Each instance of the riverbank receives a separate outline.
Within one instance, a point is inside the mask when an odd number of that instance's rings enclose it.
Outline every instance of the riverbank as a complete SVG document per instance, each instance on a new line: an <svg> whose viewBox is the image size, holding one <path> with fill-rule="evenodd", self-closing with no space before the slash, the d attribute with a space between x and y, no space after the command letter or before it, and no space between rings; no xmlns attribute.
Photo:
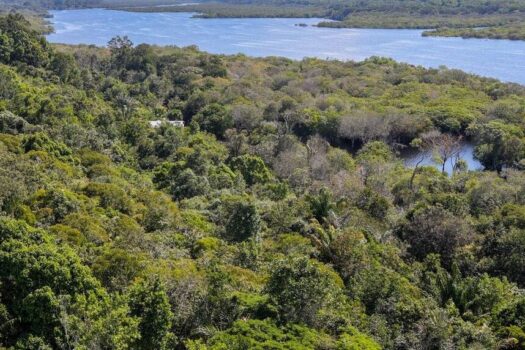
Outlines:
<svg viewBox="0 0 525 350"><path fill-rule="evenodd" d="M466 40L454 38L438 39L422 37L421 30L361 29L336 30L313 26L325 19L318 18L291 19L287 18L229 19L194 19L192 13L142 13L93 9L80 10L55 11L53 21L57 32L48 37L51 42L73 44L84 43L105 46L110 39L117 35L128 35L136 44L145 43L157 45L197 46L203 50L213 53L234 55L239 53L258 57L277 56L300 60L306 57L315 57L323 59L351 60L360 61L372 56L389 57L398 61L431 68L447 67L502 80L525 84L525 70L521 69L525 42ZM296 26L301 23L308 26Z"/></svg>
<svg viewBox="0 0 525 350"><path fill-rule="evenodd" d="M26 20L30 23L32 29L39 33L45 35L49 34L53 32L53 26L49 19L50 15L47 11L41 10L20 9L16 11L24 16ZM11 11L5 8L0 8L0 16L5 16Z"/></svg>
<svg viewBox="0 0 525 350"><path fill-rule="evenodd" d="M133 0L96 0L75 2L75 6L51 5L37 1L29 2L15 6L10 5L5 8L20 11L32 11L39 14L34 18L43 33L52 30L45 21L45 11L50 9L93 8L102 8L134 12L196 12L196 18L326 18L331 21L321 21L315 25L320 27L341 28L419 29L432 30L424 32L424 36L431 36L525 40L525 4L515 3L504 4L487 2L473 3L467 7L460 4L454 7L415 2L411 3L396 0L388 2L377 0L364 4L350 3L344 5L334 0L322 2L314 0L304 1L289 1L285 4L269 0L252 0L244 3L238 0L214 2L186 2L174 0L155 1ZM476 28L486 28L483 30L476 30Z"/></svg>
<svg viewBox="0 0 525 350"><path fill-rule="evenodd" d="M279 6L257 5L237 5L216 3L208 4L202 4L188 3L190 4L147 6L119 7L112 7L111 9L133 12L155 13L160 12L189 12L198 13L194 17L201 18L299 18L326 17L326 12L323 8L314 6Z"/></svg>
<svg viewBox="0 0 525 350"><path fill-rule="evenodd" d="M473 38L496 39L521 40L525 40L525 23L517 23L519 24L499 26L484 28L440 28L435 30L422 32L423 36L455 37L461 37L467 39Z"/></svg>
<svg viewBox="0 0 525 350"><path fill-rule="evenodd" d="M494 39L525 40L525 23L522 15L505 15L471 16L467 15L453 16L428 16L418 17L408 16L404 14L392 15L376 15L361 14L350 16L342 21L338 21L322 22L317 25L320 27L335 28L365 28L388 29L424 29L423 36L447 37L477 38L482 39Z"/></svg>
<svg viewBox="0 0 525 350"><path fill-rule="evenodd" d="M110 6L114 9L136 12L194 12L200 14L196 17L205 18L301 18L316 17L327 18L331 21L323 21L317 24L319 27L342 28L406 29L432 29L436 30L424 33L428 36L455 36L459 37L525 40L525 31L515 29L525 25L525 13L518 11L498 12L482 11L474 12L463 11L455 13L450 11L426 12L421 10L410 12L403 8L396 11L395 6L391 8L346 8L340 5L318 4L314 2L307 2L294 5L293 1L286 5L282 5L269 2L258 1L247 3L185 3L172 5L124 6ZM481 27L489 29L473 33L474 29Z"/></svg>

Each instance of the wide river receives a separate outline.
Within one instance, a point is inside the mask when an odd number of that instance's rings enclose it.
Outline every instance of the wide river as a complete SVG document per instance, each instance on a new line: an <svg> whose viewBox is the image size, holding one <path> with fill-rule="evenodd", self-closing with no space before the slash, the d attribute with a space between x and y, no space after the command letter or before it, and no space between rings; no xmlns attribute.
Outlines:
<svg viewBox="0 0 525 350"><path fill-rule="evenodd" d="M525 84L525 41L421 37L421 30L375 29L342 29L320 28L312 26L322 20L317 18L303 19L205 19L193 18L191 13L138 13L98 9L54 11L52 21L56 32L48 36L49 41L58 43L106 45L111 38L117 35L127 35L135 43L184 46L196 45L202 50L214 53L231 54L242 53L252 56L282 56L294 59L309 57L359 61L371 56L385 56L403 62L430 67L445 66L484 76L497 78L501 80ZM308 24L307 28L296 24L300 23Z"/></svg>

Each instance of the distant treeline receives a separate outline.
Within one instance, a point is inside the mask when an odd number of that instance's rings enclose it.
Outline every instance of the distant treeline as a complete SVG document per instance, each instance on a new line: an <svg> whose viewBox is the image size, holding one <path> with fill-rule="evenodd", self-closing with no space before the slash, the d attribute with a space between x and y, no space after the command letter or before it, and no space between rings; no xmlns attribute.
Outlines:
<svg viewBox="0 0 525 350"><path fill-rule="evenodd" d="M373 0L369 1L353 0L348 1L338 0L292 0L288 1L278 0L232 0L210 1L198 1L198 3L207 3L237 5L248 5L257 7L278 7L299 8L306 7L323 8L331 19L344 20L353 14L360 13L390 14L395 13L415 14L425 16L448 15L485 15L496 14L500 15L521 13L525 12L525 2L517 0L502 1L496 0L432 0L428 1L416 0ZM93 7L97 6L112 7L147 7L180 4L185 2L181 0L58 0L28 0L23 2L15 0L0 0L0 5L8 5L22 7L36 7L53 9L62 8Z"/></svg>
<svg viewBox="0 0 525 350"><path fill-rule="evenodd" d="M334 1L334 3L329 5L333 16L342 20L347 18L350 14L357 13L396 13L415 14L425 16L448 15L474 15L507 14L525 11L525 2L517 0L506 1L490 0L486 1L478 0L433 0L429 1L413 0L406 1L400 0L380 0L366 1L352 0L350 1Z"/></svg>
<svg viewBox="0 0 525 350"><path fill-rule="evenodd" d="M487 16L463 16L410 16L401 14L394 16L390 14L375 15L371 14L355 14L343 21L332 21L322 22L317 25L322 27L341 28L394 28L426 29L449 28L459 28L488 27L506 25L510 23L520 23L520 17L515 15L513 16L493 15Z"/></svg>
<svg viewBox="0 0 525 350"><path fill-rule="evenodd" d="M425 36L445 36L450 37L477 38L503 39L516 40L525 40L525 24L522 23L517 25L511 25L477 29L475 28L441 28L437 30L430 31L426 31L422 34Z"/></svg>
<svg viewBox="0 0 525 350"><path fill-rule="evenodd" d="M196 12L198 17L209 18L278 17L320 17L334 20L330 22L321 22L318 26L336 28L395 28L418 29L439 29L433 32L427 32L423 35L472 37L521 40L525 39L524 31L525 1L517 0L504 1L492 0L374 0L367 1L357 0L344 1L340 0L221 0L215 1L203 0L189 2L181 0L28 0L23 2L15 0L0 0L0 10L39 10L96 7L100 7L142 12ZM474 28L485 28L481 31Z"/></svg>
<svg viewBox="0 0 525 350"><path fill-rule="evenodd" d="M326 17L326 12L322 7L304 6L276 6L254 5L239 5L212 3L206 4L192 4L177 6L172 5L158 6L146 6L126 7L120 8L124 10L138 12L192 12L199 13L194 17L209 18L297 18L320 17Z"/></svg>
<svg viewBox="0 0 525 350"><path fill-rule="evenodd" d="M441 29L424 35L436 35L520 39L524 38L520 25L523 21L525 10L525 1L487 1L473 0L423 1L419 0L407 1L396 0L392 1L378 0L369 1L313 0L294 0L290 1L272 0L225 0L218 2L203 1L199 4L194 4L183 6L173 6L174 1L163 6L150 4L143 6L144 0L121 0L117 2L111 2L111 6L131 11L150 12L198 12L200 17L210 18L241 17L324 17L335 21L319 23L320 27L343 28L399 28L422 29ZM477 31L473 28L492 27L488 30ZM450 28L465 28L460 31L451 31ZM110 0L101 0L106 3Z"/></svg>
<svg viewBox="0 0 525 350"><path fill-rule="evenodd" d="M34 10L43 9L58 9L77 8L99 6L102 4L103 0L28 0L24 1L14 0L0 0L0 8L17 10L20 9L30 9Z"/></svg>

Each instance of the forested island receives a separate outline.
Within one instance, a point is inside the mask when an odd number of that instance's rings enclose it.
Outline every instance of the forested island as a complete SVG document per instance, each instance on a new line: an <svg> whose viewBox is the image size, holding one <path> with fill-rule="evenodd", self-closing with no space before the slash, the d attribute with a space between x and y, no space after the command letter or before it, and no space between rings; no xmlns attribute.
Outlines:
<svg viewBox="0 0 525 350"><path fill-rule="evenodd" d="M201 52L196 48L136 46L126 37L116 37L104 48L89 46L52 46L18 14L0 17L0 349L191 349L322 349L326 350L427 349L524 349L525 340L525 87L445 69L425 69L376 57L358 63L308 59L297 61L274 57L255 59L243 55L223 56ZM432 149L438 163L455 162L450 175L435 167L405 167L397 155L406 148ZM458 147L465 138L476 144L475 154L486 170L470 172L458 155Z"/></svg>

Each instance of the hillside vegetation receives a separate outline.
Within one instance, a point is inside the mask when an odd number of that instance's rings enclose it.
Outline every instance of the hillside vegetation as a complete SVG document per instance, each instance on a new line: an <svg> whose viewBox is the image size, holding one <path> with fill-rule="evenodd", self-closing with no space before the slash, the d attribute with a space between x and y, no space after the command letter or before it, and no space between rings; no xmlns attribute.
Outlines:
<svg viewBox="0 0 525 350"><path fill-rule="evenodd" d="M525 345L525 174L525 88L446 69L425 69L375 57L360 63L316 60L294 61L273 57L263 59L206 54L195 48L135 46L125 37L114 38L105 49L88 46L51 46L18 15L0 17L0 349L186 349L190 350L293 349L353 350L402 349L523 349ZM439 162L456 160L453 175L432 167L405 168L396 153L409 146L419 148L432 147ZM476 142L476 155L487 171L469 172L455 155L461 137ZM151 120L185 120L184 129L165 123L153 129Z"/></svg>

